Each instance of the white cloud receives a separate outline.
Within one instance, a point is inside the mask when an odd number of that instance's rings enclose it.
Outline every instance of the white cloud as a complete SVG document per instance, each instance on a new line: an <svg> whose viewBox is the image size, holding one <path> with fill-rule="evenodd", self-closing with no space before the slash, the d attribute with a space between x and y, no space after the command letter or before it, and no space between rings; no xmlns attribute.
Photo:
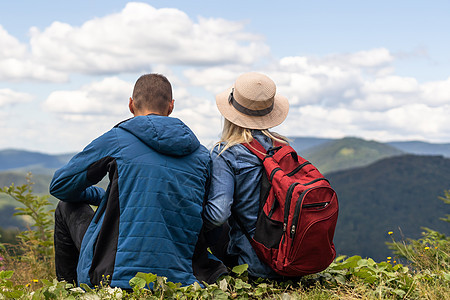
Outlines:
<svg viewBox="0 0 450 300"><path fill-rule="evenodd" d="M354 109L366 110L377 111L386 111L387 109L395 107L399 105L398 99L391 95L387 94L369 94L362 98L356 98L350 103L350 107Z"/></svg>
<svg viewBox="0 0 450 300"><path fill-rule="evenodd" d="M422 88L423 96L427 103L433 106L445 105L450 103L450 76L447 80L441 81L431 82L423 84L421 88Z"/></svg>
<svg viewBox="0 0 450 300"><path fill-rule="evenodd" d="M43 104L44 109L54 114L65 128L70 124L74 135L83 135L88 131L92 140L95 136L91 134L101 134L122 120L132 116L128 110L128 99L131 95L134 83L130 83L115 77L110 77L100 81L85 85L76 90L63 90L52 92ZM209 144L216 139L221 129L220 122L220 115L216 108L215 102L210 99L193 96L183 85L183 81L169 72L176 99L174 112L171 116L179 118L189 126L203 143ZM90 141L85 139L85 144Z"/></svg>
<svg viewBox="0 0 450 300"><path fill-rule="evenodd" d="M78 90L63 91L55 91L50 94L43 104L44 108L48 111L55 113L67 119L75 120L84 120L87 118L99 118L99 116L123 116L128 114L128 100L131 95L133 87L132 83L126 82L116 77L109 77L98 82L94 82L87 85L83 86Z"/></svg>
<svg viewBox="0 0 450 300"><path fill-rule="evenodd" d="M27 93L17 92L10 89L0 89L0 107L8 105L13 105L21 103L30 102L33 98L33 96Z"/></svg>
<svg viewBox="0 0 450 300"><path fill-rule="evenodd" d="M348 55L348 61L352 64L356 66L365 67L378 67L392 62L394 58L387 49L383 48L377 48L379 49L374 49L367 51L362 51L352 54Z"/></svg>
<svg viewBox="0 0 450 300"><path fill-rule="evenodd" d="M48 69L47 67L41 64L35 62L28 58L21 58L16 58L0 59L0 80L9 81L19 81L28 80L32 81L55 82L64 82L68 80L68 74L61 72Z"/></svg>
<svg viewBox="0 0 450 300"><path fill-rule="evenodd" d="M187 125L188 125L197 136L201 142L207 146L211 146L213 142L217 141L221 131L221 116L216 107L215 102L210 99L199 98L191 96L180 100L180 102L189 103L189 106L179 107L175 103L175 108L172 117L176 117L182 120Z"/></svg>
<svg viewBox="0 0 450 300"><path fill-rule="evenodd" d="M352 54L332 55L321 57L286 57L279 60L279 64L263 67L258 70L270 76L276 83L278 92L288 97L291 107L287 120L275 129L282 133L293 136L311 136L332 137L357 136L385 141L415 139L435 141L450 141L448 122L450 95L450 78L443 81L420 83L414 78L395 75L391 73L393 56L385 49L375 49ZM224 87L231 85L239 74L248 70L234 66L225 66L212 68L192 69L184 73L189 81L196 86L203 86L215 94L222 91Z"/></svg>
<svg viewBox="0 0 450 300"><path fill-rule="evenodd" d="M25 44L20 43L17 39L12 36L0 25L0 80L15 81L24 79L33 80L46 81L61 82L67 80L67 75L53 70L49 70L46 66L34 61L30 55Z"/></svg>
<svg viewBox="0 0 450 300"><path fill-rule="evenodd" d="M185 70L183 74L188 80L191 85L201 87L210 92L216 94L222 92L234 84L234 82L239 75L249 70L244 66L234 65L232 66L221 67L203 68L193 68Z"/></svg>
<svg viewBox="0 0 450 300"><path fill-rule="evenodd" d="M244 32L244 23L210 18L211 19L199 18L198 23L190 19L183 11L168 8L156 9L147 4L130 2L120 13L113 14L100 18L90 20L78 27L56 21L43 31L33 27L30 32L32 53L35 58L56 70L86 73L113 73L148 70L152 64L215 65L230 63L250 64L269 53L268 47L259 36Z"/></svg>
<svg viewBox="0 0 450 300"><path fill-rule="evenodd" d="M157 9L145 3L130 2L119 12L89 20L78 26L54 21L48 28L30 28L29 42L23 42L11 35L0 25L0 81L38 81L65 82L74 74L82 74L82 79L95 78L93 82L72 90L53 85L42 88L36 83L37 91L27 90L35 95L0 88L0 108L0 129L8 134L8 138L23 132L24 141L35 139L40 145L59 143L58 149L78 149L122 120L131 116L126 105L134 84L117 77L90 77L91 75L124 76L123 73L140 74L146 72L158 72L166 75L173 85L175 102L174 117L178 117L188 124L205 144L217 140L221 129L221 117L215 105L215 95L229 87L240 74L250 71L258 71L268 74L276 83L278 92L290 100L291 107L288 119L275 130L287 135L332 137L357 136L382 140L403 139L417 139L448 142L450 138L448 119L450 112L450 79L423 83L415 78L395 75L394 63L403 55L394 55L386 48L369 49L352 53L338 53L322 56L289 56L278 59L273 57L263 37L246 30L246 23L218 18L191 17L182 11L170 8ZM26 114L33 110L26 102L45 99L31 121L27 115L27 122L20 121L18 112L27 107ZM78 76L72 76L71 86L75 86ZM39 95L45 90L54 90L43 96Z"/></svg>
<svg viewBox="0 0 450 300"><path fill-rule="evenodd" d="M22 57L25 55L26 51L26 46L20 43L17 39L12 36L0 25L0 44L2 45L0 48L0 60L6 59L9 58Z"/></svg>
<svg viewBox="0 0 450 300"><path fill-rule="evenodd" d="M365 93L417 93L419 90L419 85L416 79L414 78L395 76L387 76L385 77L377 78L373 81L369 81L365 83L362 89Z"/></svg>
<svg viewBox="0 0 450 300"><path fill-rule="evenodd" d="M448 117L450 114L450 105L446 105L439 107L431 107L425 104L421 104L414 104L395 108L386 112L386 120L388 120L388 124L394 128L396 132L414 132L423 134L423 136L434 138L438 137L443 134L449 134L448 129Z"/></svg>
<svg viewBox="0 0 450 300"><path fill-rule="evenodd" d="M291 136L310 136L340 138L346 136L358 136L363 138L381 141L404 140L425 140L433 142L444 142L450 140L450 132L448 128L448 115L450 115L450 105L446 105L441 107L430 107L424 104L414 104L393 108L383 112L377 111L326 107L314 105L310 105L293 109L285 122L277 128L278 132Z"/></svg>

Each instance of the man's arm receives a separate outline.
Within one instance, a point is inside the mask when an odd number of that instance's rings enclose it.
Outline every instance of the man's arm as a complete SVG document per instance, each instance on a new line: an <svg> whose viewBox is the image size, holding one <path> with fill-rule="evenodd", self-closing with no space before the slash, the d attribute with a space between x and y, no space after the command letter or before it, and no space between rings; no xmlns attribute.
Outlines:
<svg viewBox="0 0 450 300"><path fill-rule="evenodd" d="M112 152L117 150L116 144L116 138L114 132L109 131L89 144L84 150L76 155L63 167L55 172L54 176L50 185L50 194L63 201L70 202L86 202L93 205L99 205L103 197L105 192L102 188L93 186L99 182L107 173L111 162L115 159Z"/></svg>

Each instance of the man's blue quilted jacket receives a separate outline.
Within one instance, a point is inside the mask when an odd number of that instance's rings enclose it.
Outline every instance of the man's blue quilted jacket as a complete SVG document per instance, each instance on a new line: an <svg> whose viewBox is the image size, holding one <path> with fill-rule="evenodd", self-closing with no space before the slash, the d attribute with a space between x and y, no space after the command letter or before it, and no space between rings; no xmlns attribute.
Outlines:
<svg viewBox="0 0 450 300"><path fill-rule="evenodd" d="M129 281L137 272L152 273L166 277L171 281L187 285L196 281L192 269L192 256L202 224L201 215L202 205L209 174L210 156L208 150L201 145L191 130L179 119L154 115L134 117L121 123L92 142L80 153L73 157L69 163L56 172L50 186L50 193L62 201L72 202L76 201L87 202L98 207L82 242L77 271L79 283L86 283L92 286L99 284L103 275L110 275L109 281L112 286L130 288ZM107 191L93 185L99 182L107 173L110 181Z"/></svg>

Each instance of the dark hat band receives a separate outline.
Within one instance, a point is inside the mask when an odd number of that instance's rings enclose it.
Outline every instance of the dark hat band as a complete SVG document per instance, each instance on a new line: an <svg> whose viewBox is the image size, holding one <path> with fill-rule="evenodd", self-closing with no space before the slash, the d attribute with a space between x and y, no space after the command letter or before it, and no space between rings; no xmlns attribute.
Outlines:
<svg viewBox="0 0 450 300"><path fill-rule="evenodd" d="M272 111L274 106L274 102L268 107L264 109L258 110L254 110L247 108L243 106L237 102L233 95L234 89L235 88L233 88L229 96L228 101L236 110L246 115L251 116L264 116L268 114Z"/></svg>

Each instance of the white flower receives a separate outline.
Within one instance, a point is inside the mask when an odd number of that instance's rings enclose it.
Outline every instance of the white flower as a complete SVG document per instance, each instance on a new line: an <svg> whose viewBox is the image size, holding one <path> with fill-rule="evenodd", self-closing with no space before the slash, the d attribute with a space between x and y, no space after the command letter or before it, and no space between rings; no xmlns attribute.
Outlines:
<svg viewBox="0 0 450 300"><path fill-rule="evenodd" d="M98 295L90 293L88 294L86 294L82 295L80 299L91 300L99 300L101 299Z"/></svg>
<svg viewBox="0 0 450 300"><path fill-rule="evenodd" d="M76 288L71 288L70 291L77 292L85 293L85 292L82 288L78 287L74 287Z"/></svg>

